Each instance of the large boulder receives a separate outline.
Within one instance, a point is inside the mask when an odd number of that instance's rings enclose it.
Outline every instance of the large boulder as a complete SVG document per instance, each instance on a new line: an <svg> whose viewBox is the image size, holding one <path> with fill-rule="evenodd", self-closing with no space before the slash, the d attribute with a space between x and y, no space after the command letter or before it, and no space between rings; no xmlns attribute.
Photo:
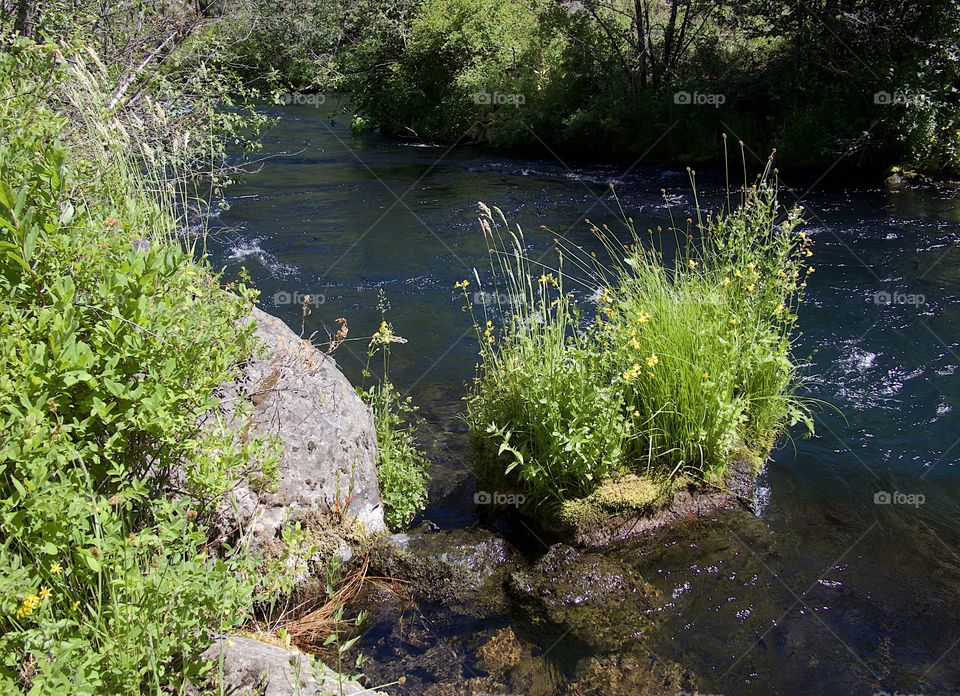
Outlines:
<svg viewBox="0 0 960 696"><path fill-rule="evenodd" d="M368 690L359 683L330 670L321 662L295 649L289 649L238 636L231 636L220 639L204 652L203 658L212 662L214 679L225 694L232 696L325 696L329 694L364 694L373 695L382 693Z"/></svg>
<svg viewBox="0 0 960 696"><path fill-rule="evenodd" d="M367 534L386 530L376 471L377 447L373 415L337 366L334 359L294 333L280 320L254 307L252 318L256 323L256 335L266 346L265 354L249 358L236 382L224 387L224 403L228 404L238 397L247 396L253 405L252 413L232 416L234 429L243 437L270 436L278 438L283 452L279 465L279 484L274 492L262 492L246 481L237 487L226 515L250 536L255 546L269 543L285 523L297 520L318 509L333 510L355 520Z"/></svg>

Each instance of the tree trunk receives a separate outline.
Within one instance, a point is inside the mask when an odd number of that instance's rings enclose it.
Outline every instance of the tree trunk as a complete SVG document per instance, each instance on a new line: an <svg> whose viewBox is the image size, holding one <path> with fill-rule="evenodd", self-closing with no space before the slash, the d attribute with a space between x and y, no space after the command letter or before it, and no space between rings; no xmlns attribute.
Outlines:
<svg viewBox="0 0 960 696"><path fill-rule="evenodd" d="M32 0L16 0L14 27L15 32L27 37L32 37L34 20L36 9Z"/></svg>

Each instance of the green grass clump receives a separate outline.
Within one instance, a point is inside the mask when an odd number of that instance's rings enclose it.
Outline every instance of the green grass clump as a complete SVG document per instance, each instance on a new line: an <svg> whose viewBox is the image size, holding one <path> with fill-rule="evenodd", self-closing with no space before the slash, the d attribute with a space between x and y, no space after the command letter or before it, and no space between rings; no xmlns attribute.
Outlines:
<svg viewBox="0 0 960 696"><path fill-rule="evenodd" d="M809 237L796 230L802 214L797 208L781 216L776 186L765 177L746 193L739 207L703 219L680 239L675 257L666 260L660 244L642 240L628 218L629 239L623 244L606 229L592 228L610 253L606 266L562 241L557 273L545 272L525 255L522 230L511 231L501 211L481 205L481 224L490 245L494 280L504 322L498 337L492 318L475 319L483 366L468 399L467 419L477 448L482 475L495 477L532 493L534 500L557 502L582 497L616 474L633 473L668 483L682 474L702 483L723 485L731 458L739 446L765 455L777 437L800 420L813 429L808 410L795 393L799 375L791 353L796 314L808 273ZM587 317L564 286L578 280L564 270L566 264L586 273L596 292L596 312Z"/></svg>

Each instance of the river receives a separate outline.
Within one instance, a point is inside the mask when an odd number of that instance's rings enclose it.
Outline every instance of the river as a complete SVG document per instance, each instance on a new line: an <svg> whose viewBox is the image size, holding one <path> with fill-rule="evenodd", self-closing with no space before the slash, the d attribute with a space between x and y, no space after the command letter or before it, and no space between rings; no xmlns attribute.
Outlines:
<svg viewBox="0 0 960 696"><path fill-rule="evenodd" d="M785 188L783 201L803 200L817 266L801 314L797 354L808 359L806 393L828 404L818 413L816 438L784 442L774 453L761 480L759 515L726 511L695 527L670 530L607 552L643 576L662 599L650 611L657 619L627 644L635 643L694 674L699 692L723 694L952 694L960 692L960 312L960 199L935 191L889 193L879 189L797 189ZM588 249L596 247L583 217L622 230L608 184L614 181L621 204L640 229L669 222L661 189L667 187L672 211L685 217L692 201L686 172L642 164L634 166L568 166L558 159L534 161L471 150L415 146L368 135L352 138L347 117L329 118L330 109L301 105L271 111L282 119L266 136L263 162L231 189L209 244L212 260L231 278L244 266L262 293L262 307L308 333L334 331L337 317L347 317L352 336L369 336L379 324L378 292L385 294L394 331L409 341L392 349L392 379L419 407L427 423L421 437L433 463L430 506L420 518L449 531L491 525L478 515L461 402L478 360L476 345L456 282L487 266L487 254L476 218L477 201L498 206L525 230L532 253L549 252L556 231ZM387 690L412 694L490 672L478 655L484 640L508 625L544 673L541 678L516 679L506 693L567 693L594 647L530 627L508 609L482 615L415 607L404 610L410 633L374 619L363 642L372 678L387 680L404 664L406 683ZM364 341L343 344L334 354L348 378L359 383L366 358ZM716 175L702 177L703 200L719 200L723 184ZM528 537L523 551L532 558L546 549ZM297 299L312 294L311 314L303 319Z"/></svg>

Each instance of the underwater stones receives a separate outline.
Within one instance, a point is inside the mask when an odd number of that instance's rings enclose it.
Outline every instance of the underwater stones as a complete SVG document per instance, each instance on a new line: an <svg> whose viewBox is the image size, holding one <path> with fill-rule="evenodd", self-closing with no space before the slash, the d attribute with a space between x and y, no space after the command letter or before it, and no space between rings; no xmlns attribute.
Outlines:
<svg viewBox="0 0 960 696"><path fill-rule="evenodd" d="M550 630L589 646L593 650L614 650L639 638L652 623L649 614L657 598L657 591L633 570L614 559L598 553L582 552L570 546L556 544L531 568L510 573L507 587L510 597L535 629Z"/></svg>
<svg viewBox="0 0 960 696"><path fill-rule="evenodd" d="M697 693L696 678L679 664L662 660L651 654L640 651L623 654L615 654L589 657L581 661L576 668L573 679L566 687L566 693L576 696L658 696Z"/></svg>

